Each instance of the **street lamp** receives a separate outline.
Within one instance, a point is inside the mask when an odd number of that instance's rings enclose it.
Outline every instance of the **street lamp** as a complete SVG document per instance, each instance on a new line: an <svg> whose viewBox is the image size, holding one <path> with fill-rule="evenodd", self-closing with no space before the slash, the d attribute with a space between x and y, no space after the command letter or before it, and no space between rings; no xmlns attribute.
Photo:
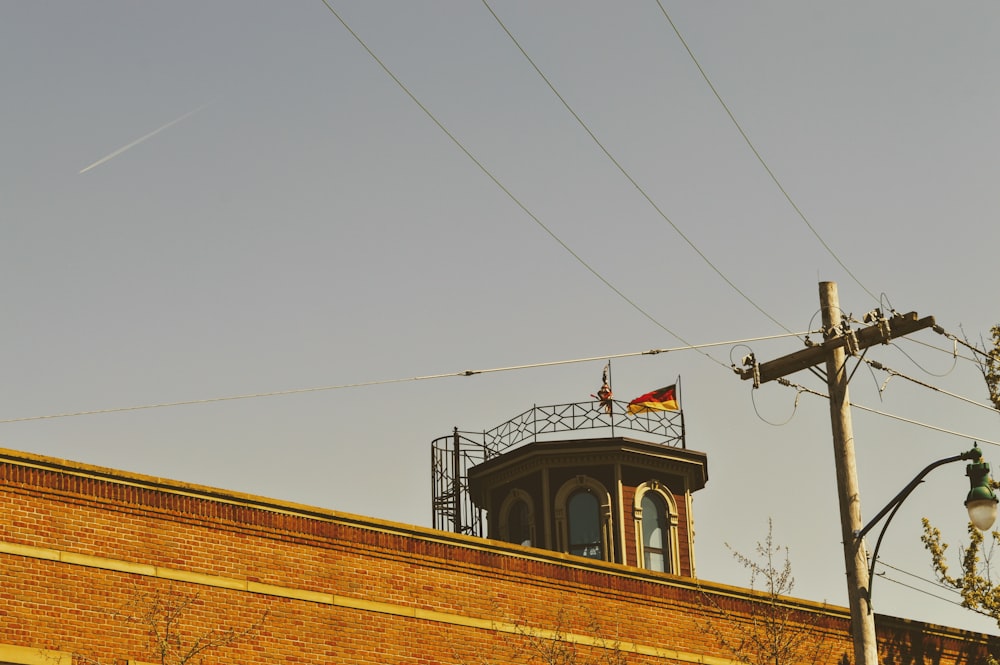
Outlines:
<svg viewBox="0 0 1000 665"><path fill-rule="evenodd" d="M880 520L889 515L881 530L872 554L869 570L869 580L867 592L868 612L872 612L871 599L871 589L878 551L888 526L903 502L922 481L929 472L942 465L959 461L972 461L966 468L966 474L970 480L970 489L965 502L969 517L974 526L981 531L989 530L996 521L997 513L998 499L991 486L989 463L983 461L981 450L975 444L972 449L962 454L942 459L932 463L924 469L865 526L854 533L856 545Z"/></svg>
<svg viewBox="0 0 1000 665"><path fill-rule="evenodd" d="M996 521L998 501L996 494L992 490L989 474L989 463L983 462L980 456L979 462L967 465L967 475L970 479L971 488L965 503L970 519L976 528L984 532L991 528ZM973 449L978 451L978 447Z"/></svg>

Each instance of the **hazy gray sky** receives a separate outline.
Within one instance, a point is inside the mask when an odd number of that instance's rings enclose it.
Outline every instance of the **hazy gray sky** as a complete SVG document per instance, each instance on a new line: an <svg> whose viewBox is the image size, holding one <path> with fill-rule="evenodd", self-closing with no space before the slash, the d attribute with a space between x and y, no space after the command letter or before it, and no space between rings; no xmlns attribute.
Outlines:
<svg viewBox="0 0 1000 665"><path fill-rule="evenodd" d="M656 2L498 2L491 7L561 95L633 180L633 185L585 132L481 3L331 2L331 6L415 97L519 203L520 207L407 96L322 2L5 2L0 9L0 221L0 275L6 324L0 420L421 376L684 346L748 338L818 327L817 281L838 281L842 306L858 318L880 303L934 317L947 331L976 338L1000 319L997 302L1000 7L994 3L665 2L663 6L771 171L837 258L826 250L759 163L702 77ZM535 405L585 401L599 386L603 360L556 367L0 425L1 446L416 524L430 524L429 441L452 430L487 430ZM749 554L773 517L775 540L790 546L798 596L846 605L827 401L772 384L755 392L725 367L751 350L735 343L700 353L688 351L612 361L615 396L628 399L681 378L689 447L709 454L710 482L694 498L699 576L732 584L748 582L723 543ZM927 463L971 448L972 440L859 411L853 415L864 513L869 518ZM960 464L935 471L896 516L882 549L890 577L954 601L954 597L907 574L930 578L929 561L919 541L919 517L927 514L957 545L964 535L966 481ZM857 403L979 438L1000 442L997 414L895 378L861 368L850 386ZM952 357L948 340L926 331L867 356L922 381L982 402L986 391L973 363ZM873 599L878 612L997 633L996 625L948 602L879 578ZM790 338L747 345L764 361L802 348ZM820 391L823 382L804 372L793 379ZM1000 465L998 446L983 444L987 458Z"/></svg>

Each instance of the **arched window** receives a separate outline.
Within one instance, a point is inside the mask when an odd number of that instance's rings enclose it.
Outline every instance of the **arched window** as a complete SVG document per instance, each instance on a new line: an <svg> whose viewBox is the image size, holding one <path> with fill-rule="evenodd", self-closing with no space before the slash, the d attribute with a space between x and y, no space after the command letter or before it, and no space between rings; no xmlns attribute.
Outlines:
<svg viewBox="0 0 1000 665"><path fill-rule="evenodd" d="M666 563L668 550L667 536L666 506L662 498L653 492L646 492L641 500L642 519L643 567L650 570L664 572L668 570Z"/></svg>
<svg viewBox="0 0 1000 665"><path fill-rule="evenodd" d="M650 570L662 572L677 572L680 568L678 545L678 513L673 495L670 490L657 480L651 480L636 487L634 502L634 524L637 559L636 564Z"/></svg>
<svg viewBox="0 0 1000 665"><path fill-rule="evenodd" d="M579 475L563 483L555 497L555 549L570 554L614 562L616 546L612 529L612 498L604 485L596 479L583 475Z"/></svg>
<svg viewBox="0 0 1000 665"><path fill-rule="evenodd" d="M522 500L517 500L511 505L507 519L507 541L526 546L532 546L530 511L528 504Z"/></svg>
<svg viewBox="0 0 1000 665"><path fill-rule="evenodd" d="M604 559L601 531L601 521L600 506L596 497L589 490L583 489L573 493L567 501L569 553L580 556L597 559Z"/></svg>
<svg viewBox="0 0 1000 665"><path fill-rule="evenodd" d="M520 489L513 489L504 500L499 510L499 536L501 540L526 546L533 546L535 542L535 525L534 506L531 496L526 492Z"/></svg>

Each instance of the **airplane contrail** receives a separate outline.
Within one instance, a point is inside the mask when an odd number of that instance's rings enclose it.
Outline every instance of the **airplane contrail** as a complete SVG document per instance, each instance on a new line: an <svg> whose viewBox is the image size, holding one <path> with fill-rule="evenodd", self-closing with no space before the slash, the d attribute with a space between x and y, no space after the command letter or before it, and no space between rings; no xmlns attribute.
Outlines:
<svg viewBox="0 0 1000 665"><path fill-rule="evenodd" d="M206 108L213 102L210 102L188 112L124 146L105 156L79 171L78 174L82 174L110 160L137 145Z"/></svg>

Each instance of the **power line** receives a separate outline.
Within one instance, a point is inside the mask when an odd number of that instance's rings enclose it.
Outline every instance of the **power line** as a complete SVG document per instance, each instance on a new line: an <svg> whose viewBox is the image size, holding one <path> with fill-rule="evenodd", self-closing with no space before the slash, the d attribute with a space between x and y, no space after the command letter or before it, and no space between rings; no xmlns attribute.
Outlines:
<svg viewBox="0 0 1000 665"><path fill-rule="evenodd" d="M482 0L483 4L528 62L566 109L604 154L658 214L663 220L667 222L703 261L737 293L760 313L787 332L791 331L761 307L743 291L710 260L665 213L653 200L641 186L611 153L579 115L559 92L551 81L542 71L486 0Z"/></svg>
<svg viewBox="0 0 1000 665"><path fill-rule="evenodd" d="M483 374L548 367L589 362L691 350L699 351L706 348L805 335L805 332L797 333L792 332L785 334L781 334L738 340L714 342L678 347L652 349L644 351L632 352L491 368L399 378L333 385L187 400L43 415L14 418L0 420L2 424L134 411L203 404L310 393L447 378L466 377Z"/></svg>
<svg viewBox="0 0 1000 665"><path fill-rule="evenodd" d="M918 368L925 373L936 378L942 378L952 373L957 365L958 359L957 355L952 355L952 365L947 371L939 373L937 372L933 372L915 359L913 356L897 344L893 344L893 346Z"/></svg>
<svg viewBox="0 0 1000 665"><path fill-rule="evenodd" d="M1000 446L1000 442L995 441L928 424L918 421L857 404L852 403L851 406L860 410L887 417L893 419L922 427L968 440L991 445Z"/></svg>
<svg viewBox="0 0 1000 665"><path fill-rule="evenodd" d="M884 573L878 574L880 578L903 587L945 602L961 607L965 607L959 602L906 583L900 581L889 576ZM983 612L973 608L965 608L986 616L991 616Z"/></svg>
<svg viewBox="0 0 1000 665"><path fill-rule="evenodd" d="M958 606L989 618L996 619L993 615L978 608L964 605L962 602L947 598L899 581L890 577L883 572L879 576L887 581L924 594L936 599ZM936 581L925 578L908 571L898 568L879 559L878 564L885 567L935 586L955 595L960 595L960 592L952 587L948 586Z"/></svg>
<svg viewBox="0 0 1000 665"><path fill-rule="evenodd" d="M877 361L864 359L864 362L875 369L886 372L890 378L895 377L900 377L922 387L932 390L970 404L992 411L996 411L995 406L975 401L971 399L932 385L888 367ZM880 387L879 392L883 392L889 379Z"/></svg>
<svg viewBox="0 0 1000 665"><path fill-rule="evenodd" d="M988 359L990 354L983 349L976 346L962 339L938 325L934 325L930 329L953 342L953 349L945 349L917 339L907 337L903 339L952 356L952 357L972 362L978 365L982 362L979 359L961 354L958 350L959 344Z"/></svg>
<svg viewBox="0 0 1000 665"><path fill-rule="evenodd" d="M884 561L882 558L878 558L877 564L903 574L910 577L921 581L949 592L955 595L960 595L959 591L953 587L946 585L939 581L923 577L917 574L897 567Z"/></svg>
<svg viewBox="0 0 1000 665"><path fill-rule="evenodd" d="M580 264L622 299L648 320L684 344L690 346L688 341L659 321L614 285L581 257L533 213L479 160L444 125L405 85L346 22L327 0L321 0L327 9L332 13L345 29L395 83L439 129L516 205ZM703 354L714 362L728 369L724 363L707 354Z"/></svg>
<svg viewBox="0 0 1000 665"><path fill-rule="evenodd" d="M956 346L955 356L957 353L957 345L960 344L966 347L976 353L986 358L990 358L990 354L985 350L972 344L965 340L960 338L954 334L947 331L940 326L934 325L931 330L951 340Z"/></svg>
<svg viewBox="0 0 1000 665"><path fill-rule="evenodd" d="M957 352L957 349L945 349L917 339L909 338L902 338L907 341L916 344L953 356L954 358L972 362L978 362L975 358L963 355ZM895 342L900 340L893 340Z"/></svg>
<svg viewBox="0 0 1000 665"><path fill-rule="evenodd" d="M1000 442L974 436L925 423L875 409L851 402L850 407L903 422L915 425L968 440L998 446L1000 446ZM777 378L776 380L779 384L795 389L801 393L807 393L827 399L829 399L829 395L820 392L792 382L784 378Z"/></svg>
<svg viewBox="0 0 1000 665"><path fill-rule="evenodd" d="M674 23L660 0L656 0L661 11L688 54L704 80L760 164L798 216L806 225L815 237L832 257L859 286L875 300L880 302L879 298L861 282L832 249L818 232L781 183L748 136L705 72L700 63Z"/></svg>

